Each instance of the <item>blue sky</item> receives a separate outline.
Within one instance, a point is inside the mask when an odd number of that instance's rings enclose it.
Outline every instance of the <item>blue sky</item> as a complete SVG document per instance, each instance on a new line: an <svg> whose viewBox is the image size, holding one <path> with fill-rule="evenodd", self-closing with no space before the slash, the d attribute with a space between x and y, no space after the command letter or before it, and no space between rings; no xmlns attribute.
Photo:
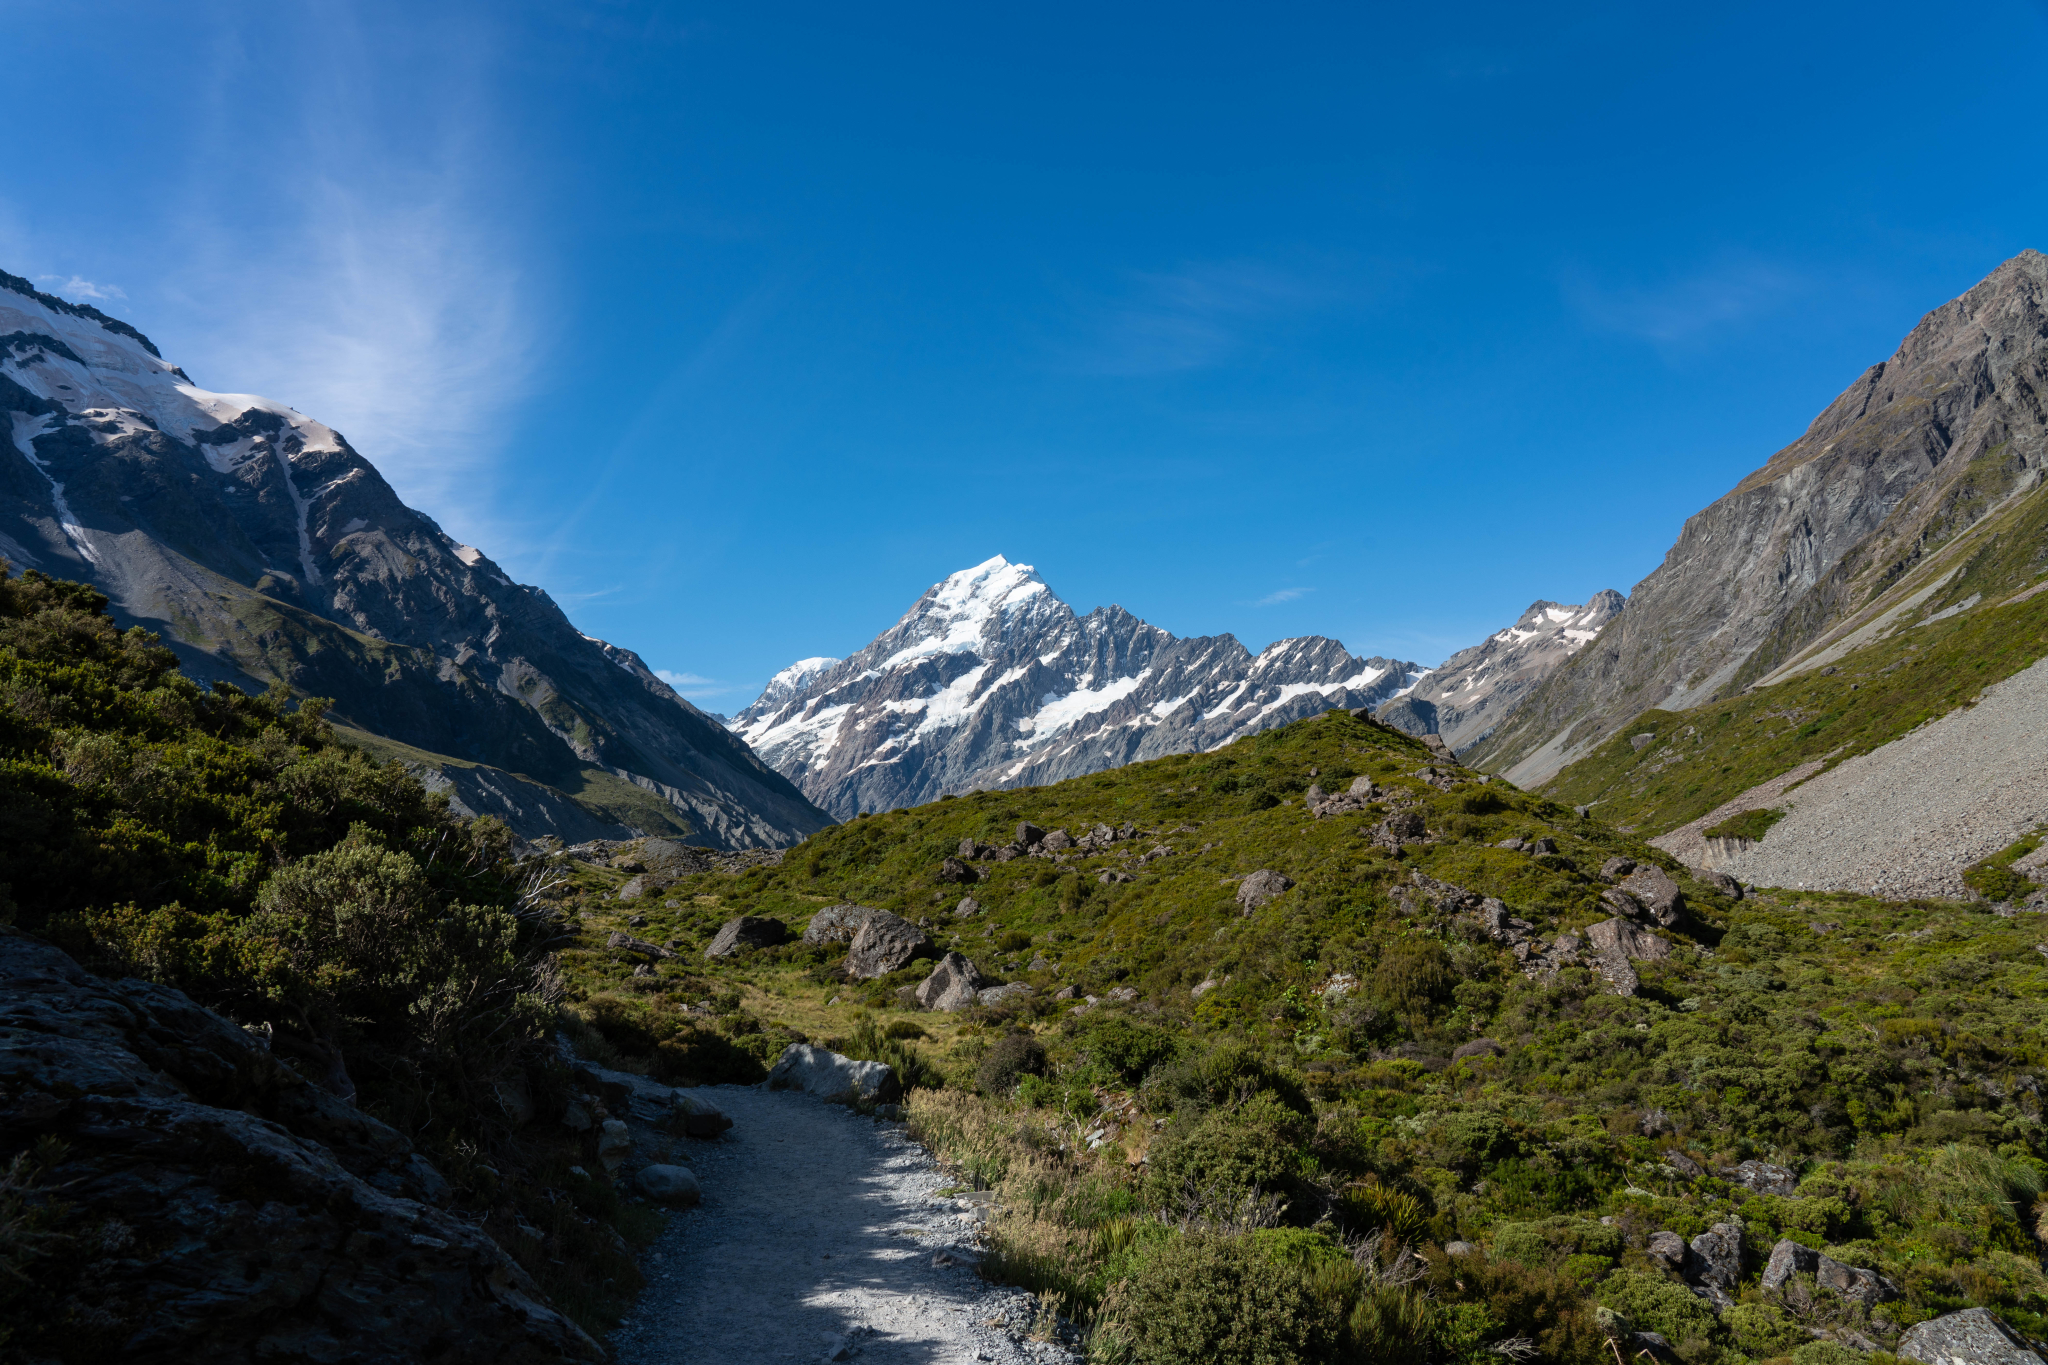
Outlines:
<svg viewBox="0 0 2048 1365"><path fill-rule="evenodd" d="M1113 601L1180 635L1232 631L1253 648L1300 633L1432 663L1546 598L1576 602L1652 570L1687 517L1768 457L1919 318L2024 247L2048 248L2048 183L2036 129L2048 20L2040 4L1795 6L895 5L0 3L12 132L0 193L0 266L133 321L208 388L265 393L339 427L414 504L558 599L583 629L636 649L708 707L731 712L788 660L858 649L942 575L999 553L1033 565L1079 610Z"/></svg>

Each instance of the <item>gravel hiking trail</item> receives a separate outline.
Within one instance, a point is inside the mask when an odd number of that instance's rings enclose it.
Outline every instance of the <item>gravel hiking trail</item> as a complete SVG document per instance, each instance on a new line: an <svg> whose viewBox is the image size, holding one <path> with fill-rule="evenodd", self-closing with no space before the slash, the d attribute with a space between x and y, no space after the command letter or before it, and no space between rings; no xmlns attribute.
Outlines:
<svg viewBox="0 0 2048 1365"><path fill-rule="evenodd" d="M687 1159L705 1189L701 1206L671 1215L666 1229L641 1262L649 1282L631 1316L611 1338L618 1365L730 1365L855 1360L867 1365L1069 1365L1078 1358L1057 1344L1028 1341L1035 1304L1024 1291L987 1284L977 1275L979 1210L972 1201L939 1196L949 1182L929 1153L900 1128L799 1093L722 1085L697 1091L732 1117L735 1126L717 1142L690 1142Z"/></svg>

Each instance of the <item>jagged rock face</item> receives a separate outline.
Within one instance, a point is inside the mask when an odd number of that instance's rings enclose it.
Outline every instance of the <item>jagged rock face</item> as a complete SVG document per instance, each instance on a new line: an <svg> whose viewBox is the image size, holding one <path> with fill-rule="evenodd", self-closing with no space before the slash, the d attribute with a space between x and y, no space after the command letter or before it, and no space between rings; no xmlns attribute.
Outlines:
<svg viewBox="0 0 2048 1365"><path fill-rule="evenodd" d="M1376 717L1410 734L1439 734L1455 751L1480 742L1535 688L1569 658L1592 641L1623 608L1627 600L1612 589L1602 591L1582 606L1537 600L1513 625L1450 657L1438 668L1428 671L1408 694L1382 706Z"/></svg>
<svg viewBox="0 0 2048 1365"><path fill-rule="evenodd" d="M104 1251L50 1290L49 1320L64 1322L79 1356L139 1362L326 1360L554 1363L604 1360L602 1348L544 1303L532 1279L490 1237L443 1209L448 1186L398 1132L296 1077L245 1031L174 990L135 980L112 983L89 976L58 949L0 931L0 1153L61 1146L42 1183L68 1210L62 1232Z"/></svg>
<svg viewBox="0 0 2048 1365"><path fill-rule="evenodd" d="M1548 677L1469 759L1526 786L1542 782L1646 709L1688 707L1769 672L2020 490L2039 484L2048 454L2048 258L2030 250L2004 263L1968 293L1928 314L1887 361L1874 366L1815 419L1805 434L1688 522L1661 566L1641 582L1598 640Z"/></svg>
<svg viewBox="0 0 2048 1365"><path fill-rule="evenodd" d="M634 832L606 809L564 794L604 787L700 842L726 848L786 845L829 822L784 779L655 676L633 652L581 635L542 590L514 584L481 550L459 544L406 505L339 433L278 403L200 390L134 329L0 274L0 555L16 566L89 582L110 596L117 619L161 633L194 676L261 688L273 679L336 701L330 716L346 726L462 763L427 762L428 778L469 810L499 814L522 835L556 834L572 842Z"/></svg>
<svg viewBox="0 0 2048 1365"><path fill-rule="evenodd" d="M1027 567L997 557L934 585L893 628L847 660L807 660L779 673L759 700L733 719L734 728L765 759L835 817L920 804L948 792L1046 784L1156 756L1202 750L1334 707L1370 707L1411 683L1420 666L1402 660L1355 658L1336 641L1316 636L1280 641L1255 656L1230 635L1179 639L1112 605L1080 617Z"/></svg>

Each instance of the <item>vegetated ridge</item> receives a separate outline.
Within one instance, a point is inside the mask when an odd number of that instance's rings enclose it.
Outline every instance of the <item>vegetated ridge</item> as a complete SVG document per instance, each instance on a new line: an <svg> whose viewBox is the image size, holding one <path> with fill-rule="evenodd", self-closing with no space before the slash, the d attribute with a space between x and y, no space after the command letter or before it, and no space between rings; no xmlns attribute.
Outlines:
<svg viewBox="0 0 2048 1365"><path fill-rule="evenodd" d="M201 390L134 328L0 274L0 560L99 586L117 618L159 632L197 678L224 678L259 693L272 681L333 700L329 719L384 756L403 758L466 809L497 815L524 837L676 833L718 848L787 844L828 822L794 787L654 675L633 652L581 635L541 589L514 584L484 552L458 543L408 506L338 432L275 402Z"/></svg>
<svg viewBox="0 0 2048 1365"><path fill-rule="evenodd" d="M1414 683L1419 664L1380 657L1355 658L1336 640L1309 636L1275 642L1255 655L1230 635L1179 639L1114 605L1078 616L1031 569L998 556L933 585L895 625L849 659L811 658L789 666L731 724L761 757L837 818L926 802L943 794L1051 782L1167 753L1200 750L1334 706L1371 707Z"/></svg>
<svg viewBox="0 0 2048 1365"><path fill-rule="evenodd" d="M1813 421L1807 432L1688 523L1661 566L1634 588L1626 607L1594 642L1549 676L1469 757L1527 786L1544 783L1649 712L1684 713L1755 683L1776 680L1831 641L1853 649L1855 632L1888 612L1894 625L1936 600L1961 613L1988 599L1948 598L1970 561L1949 552L1986 521L2014 515L2038 494L2048 443L2048 257L2029 250L2000 265L1976 287L1925 316L1890 359L1872 367ZM1969 544L2017 566L1982 534Z"/></svg>
<svg viewBox="0 0 2048 1365"><path fill-rule="evenodd" d="M1161 757L1043 787L988 791L850 821L758 866L674 878L658 895L612 900L629 876L593 854L562 893L583 934L561 960L585 1045L663 1077L748 1079L791 1042L888 1059L909 1083L912 1126L998 1204L985 1273L1025 1286L1087 1329L1092 1358L1110 1361L1584 1362L1648 1353L1703 1365L1843 1365L1907 1347L1916 1325L1969 1305L1992 1308L2036 1340L2048 1329L2048 1281L2041 1268L2045 1022L2033 1004L2048 981L2038 925L1971 903L1738 890L1566 805L1452 765L1411 737L1341 710L1248 736L1213 752ZM884 911L903 923L851 946L824 925ZM674 960L612 947L623 932L673 946ZM939 981L981 986L929 1011ZM758 927L750 950L730 935L739 916Z"/></svg>

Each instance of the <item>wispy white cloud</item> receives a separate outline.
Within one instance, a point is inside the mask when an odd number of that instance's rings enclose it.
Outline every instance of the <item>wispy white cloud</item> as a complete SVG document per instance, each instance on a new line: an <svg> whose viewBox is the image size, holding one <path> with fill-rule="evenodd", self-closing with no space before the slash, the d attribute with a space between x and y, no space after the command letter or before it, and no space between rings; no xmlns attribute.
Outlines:
<svg viewBox="0 0 2048 1365"><path fill-rule="evenodd" d="M693 701L726 695L741 690L740 685L728 683L687 672L664 669L654 669L655 674L678 692Z"/></svg>
<svg viewBox="0 0 2048 1365"><path fill-rule="evenodd" d="M1193 264L1175 272L1134 274L1125 297L1096 303L1087 309L1086 339L1074 348L1069 361L1083 372L1120 376L1155 375L1213 367L1226 361L1240 347L1246 333L1265 319L1326 305L1339 291L1289 271L1253 261Z"/></svg>
<svg viewBox="0 0 2048 1365"><path fill-rule="evenodd" d="M1314 591L1314 588L1301 588L1296 587L1278 590L1256 600L1254 606L1271 606L1297 600Z"/></svg>
<svg viewBox="0 0 2048 1365"><path fill-rule="evenodd" d="M336 428L393 483L401 497L502 561L519 551L493 517L493 464L503 445L497 423L520 394L530 368L536 330L511 221L489 203L502 160L494 146L486 63L495 43L470 20L446 16L400 32L337 8L310 11L297 50L321 55L295 67L295 80L281 85L262 73L238 31L221 36L208 74L210 116L195 124L194 186L177 227L184 263L165 283L180 306L181 335L157 338L203 387L264 394ZM243 104L258 90L273 130L260 139ZM255 196L220 192L233 183L253 184Z"/></svg>
<svg viewBox="0 0 2048 1365"><path fill-rule="evenodd" d="M37 276L37 282L49 286L47 291L75 302L82 300L93 301L125 300L128 296L125 291L116 285L99 283L74 275L67 277L48 274Z"/></svg>
<svg viewBox="0 0 2048 1365"><path fill-rule="evenodd" d="M1811 280L1799 272L1771 262L1744 258L1725 260L1683 275L1650 285L1615 285L1601 282L1582 272L1569 273L1562 284L1566 300L1591 324L1600 329L1634 335L1659 344L1697 343L1717 332L1739 327L1780 309L1811 288Z"/></svg>

